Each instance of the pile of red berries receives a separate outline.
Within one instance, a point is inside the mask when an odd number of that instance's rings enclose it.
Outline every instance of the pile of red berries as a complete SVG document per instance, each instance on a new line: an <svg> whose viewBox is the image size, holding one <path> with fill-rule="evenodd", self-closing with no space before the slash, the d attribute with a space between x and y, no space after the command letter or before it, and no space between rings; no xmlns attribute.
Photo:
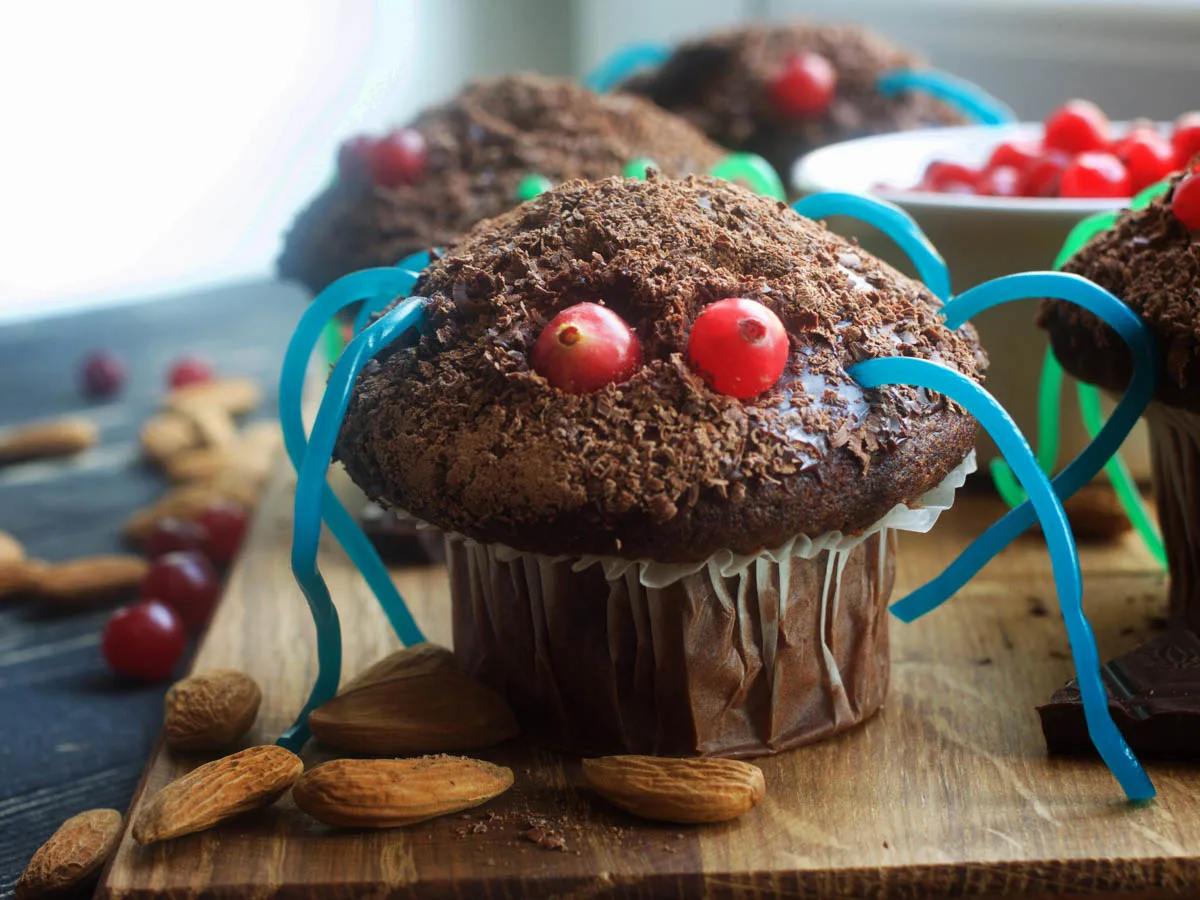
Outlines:
<svg viewBox="0 0 1200 900"><path fill-rule="evenodd" d="M1153 122L1139 119L1120 137L1115 136L1107 116L1096 104L1083 100L1071 100L1045 120L1042 140L1000 143L981 170L941 160L930 163L915 191L1011 197L1127 198L1186 165L1200 150L1200 112L1188 112L1175 121L1170 136L1162 134Z"/></svg>

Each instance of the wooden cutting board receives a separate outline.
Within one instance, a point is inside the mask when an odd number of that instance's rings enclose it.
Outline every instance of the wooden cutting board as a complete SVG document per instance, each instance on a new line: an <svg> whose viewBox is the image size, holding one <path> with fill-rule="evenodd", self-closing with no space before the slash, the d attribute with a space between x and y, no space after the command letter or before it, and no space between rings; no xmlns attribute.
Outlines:
<svg viewBox="0 0 1200 900"><path fill-rule="evenodd" d="M286 798L276 808L162 845L141 849L127 833L101 885L99 897L329 898L334 897L804 897L1177 896L1200 883L1200 770L1181 765L1151 765L1158 801L1133 808L1099 762L1047 759L1034 707L1073 674L1065 631L1055 603L1045 545L1030 535L1008 550L951 603L912 626L893 621L893 681L885 711L861 728L824 743L761 760L769 790L763 804L741 820L718 826L684 827L643 823L610 807L583 787L578 762L515 742L477 755L514 768L516 788L481 809L404 829L374 832L332 831L301 814ZM314 630L289 568L291 477L281 472L266 499L194 669L234 666L250 672L264 688L262 712L248 743L271 742L291 720L314 678ZM1087 605L1105 659L1147 637L1165 605L1165 581L1131 535L1116 543L1083 547ZM347 677L395 648L396 642L362 581L333 542L326 543L321 564L343 618ZM901 535L897 593L940 571L1001 509L995 500L963 495L930 536ZM449 642L450 618L445 572L433 568L396 571L395 578L432 640ZM157 789L202 760L177 757L159 747L132 804L133 816ZM538 829L561 836L562 850L536 844ZM311 744L304 755L310 764L329 757Z"/></svg>

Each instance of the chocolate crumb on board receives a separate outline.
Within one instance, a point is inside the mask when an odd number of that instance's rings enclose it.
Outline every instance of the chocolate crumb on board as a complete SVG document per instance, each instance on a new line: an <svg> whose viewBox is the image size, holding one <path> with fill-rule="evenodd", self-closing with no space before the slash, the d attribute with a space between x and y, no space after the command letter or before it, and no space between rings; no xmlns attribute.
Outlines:
<svg viewBox="0 0 1200 900"><path fill-rule="evenodd" d="M1070 653L1055 649L1049 651L1049 657L1053 659L1065 661L1071 659Z"/></svg>
<svg viewBox="0 0 1200 900"><path fill-rule="evenodd" d="M1043 600L1039 597L1035 596L1030 596L1029 601L1030 606L1029 615L1037 617L1046 617L1049 613L1048 608Z"/></svg>
<svg viewBox="0 0 1200 900"><path fill-rule="evenodd" d="M993 664L993 660L990 656L986 656L981 658L976 661L976 665L981 666L987 666Z"/></svg>
<svg viewBox="0 0 1200 900"><path fill-rule="evenodd" d="M1164 631L1169 627L1169 622L1167 618L1161 615L1152 615L1147 617L1147 622L1150 628L1160 631Z"/></svg>

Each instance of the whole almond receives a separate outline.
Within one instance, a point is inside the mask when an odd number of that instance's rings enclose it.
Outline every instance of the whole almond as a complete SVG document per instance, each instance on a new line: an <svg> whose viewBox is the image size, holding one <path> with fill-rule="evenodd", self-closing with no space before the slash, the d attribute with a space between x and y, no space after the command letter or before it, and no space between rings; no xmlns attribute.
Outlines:
<svg viewBox="0 0 1200 900"><path fill-rule="evenodd" d="M168 407L177 408L191 406L207 406L214 407L234 416L239 416L247 413L258 407L262 401L262 390L257 382L248 378L223 378L192 384L173 390L167 400Z"/></svg>
<svg viewBox="0 0 1200 900"><path fill-rule="evenodd" d="M261 746L247 749L202 765L167 785L152 798L138 815L133 827L134 839L144 845L201 831L238 814L271 805L299 778L303 770L303 763L294 753L277 746Z"/></svg>
<svg viewBox="0 0 1200 900"><path fill-rule="evenodd" d="M201 445L201 436L194 422L188 418L175 412L164 412L153 417L143 424L140 433L140 442L144 455L151 460L160 463L177 454Z"/></svg>
<svg viewBox="0 0 1200 900"><path fill-rule="evenodd" d="M65 895L98 875L101 868L116 847L121 834L122 816L118 811L110 809L95 809L78 814L65 821L50 838L35 854L15 886L15 900L33 900Z"/></svg>
<svg viewBox="0 0 1200 900"><path fill-rule="evenodd" d="M594 790L613 804L642 818L685 824L720 822L736 818L756 806L765 796L765 783L761 769L746 762L718 758L680 759L632 755L625 755L583 760L583 775Z"/></svg>
<svg viewBox="0 0 1200 900"><path fill-rule="evenodd" d="M46 567L39 574L35 592L45 601L63 607L82 606L101 600L110 599L134 591L143 579L149 564L142 557L126 554L86 556L72 561Z"/></svg>
<svg viewBox="0 0 1200 900"><path fill-rule="evenodd" d="M211 447L196 447L181 451L163 460L163 466L169 477L175 482L190 482L208 480L214 478L233 465L234 457L230 450Z"/></svg>
<svg viewBox="0 0 1200 900"><path fill-rule="evenodd" d="M173 406L173 411L192 422L200 435L201 446L223 449L228 448L235 443L237 435L236 427L230 414L220 407L191 402L189 403L178 403Z"/></svg>
<svg viewBox="0 0 1200 900"><path fill-rule="evenodd" d="M249 731L255 721L261 701L261 692L256 682L246 673L231 669L219 669L194 675L177 682L168 690L164 702L164 733L167 746L182 750L205 750L224 749L233 745Z"/></svg>
<svg viewBox="0 0 1200 900"><path fill-rule="evenodd" d="M30 595L34 594L37 590L44 572L49 568L45 562L25 559L13 562L0 562L0 599Z"/></svg>
<svg viewBox="0 0 1200 900"><path fill-rule="evenodd" d="M13 536L6 532L0 531L0 565L11 563L20 562L26 558L25 550L22 544Z"/></svg>
<svg viewBox="0 0 1200 900"><path fill-rule="evenodd" d="M94 422L74 416L22 426L0 435L0 464L39 458L62 456L77 453L96 444L98 437L98 430Z"/></svg>
<svg viewBox="0 0 1200 900"><path fill-rule="evenodd" d="M511 769L474 759L444 756L428 756L414 759L341 759L326 763L304 773L293 789L293 798L299 808L325 824L342 827L387 828L412 824L477 806L506 791L514 783Z"/></svg>
<svg viewBox="0 0 1200 900"><path fill-rule="evenodd" d="M1088 484L1063 503L1073 533L1077 539L1103 541L1112 539L1131 530L1133 526L1115 492L1110 486L1102 484Z"/></svg>
<svg viewBox="0 0 1200 900"><path fill-rule="evenodd" d="M313 734L325 744L349 752L377 755L400 755L467 750L493 745L519 733L519 728L506 701L499 694L459 670L449 649L430 644L422 644L393 653L348 683L340 694L311 713L308 721Z"/></svg>

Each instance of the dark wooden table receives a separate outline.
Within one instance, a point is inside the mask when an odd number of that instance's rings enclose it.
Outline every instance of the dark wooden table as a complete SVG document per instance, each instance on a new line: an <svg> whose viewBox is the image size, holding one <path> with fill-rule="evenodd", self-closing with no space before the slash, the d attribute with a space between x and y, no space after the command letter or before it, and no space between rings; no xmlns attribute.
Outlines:
<svg viewBox="0 0 1200 900"><path fill-rule="evenodd" d="M299 288L260 281L153 301L41 318L0 327L0 427L68 413L85 413L101 427L101 445L72 461L34 462L0 469L0 529L16 534L32 555L52 561L121 549L120 524L131 511L162 494L163 479L139 463L137 430L161 401L169 361L184 353L198 353L212 360L219 372L259 377L268 389L267 415L274 411L276 381L286 343L306 303ZM119 685L106 668L97 650L108 610L52 617L25 603L0 607L0 864L0 900L11 897L16 880L34 851L66 817L91 807L126 808L161 722L161 702L165 686ZM87 352L103 347L123 357L130 371L126 391L113 402L90 404L78 391L78 362Z"/></svg>

